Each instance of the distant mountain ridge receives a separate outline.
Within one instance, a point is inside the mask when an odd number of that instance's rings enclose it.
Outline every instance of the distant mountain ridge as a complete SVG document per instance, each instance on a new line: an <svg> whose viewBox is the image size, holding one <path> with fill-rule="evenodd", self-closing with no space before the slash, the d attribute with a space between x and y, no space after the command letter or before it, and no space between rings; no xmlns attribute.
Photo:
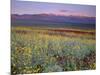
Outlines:
<svg viewBox="0 0 100 75"><path fill-rule="evenodd" d="M12 14L11 17L12 22L11 20L12 25L32 25L36 24L41 25L59 25L57 24L61 25L65 24L64 25L70 24L71 25L79 25L77 24L85 25L89 25L95 27L95 20L96 22L95 17L80 16L72 16L74 15L66 16L61 15L49 14L26 14L20 15L16 14Z"/></svg>
<svg viewBox="0 0 100 75"><path fill-rule="evenodd" d="M80 15L82 16L78 15L79 16L75 15L63 15L59 14L59 15L58 14L48 13L43 13L39 14L21 14L23 15L19 14L10 14L13 16L58 16L68 17L72 16L73 17L77 17L90 18L96 18L91 16L86 16L82 15L84 16Z"/></svg>

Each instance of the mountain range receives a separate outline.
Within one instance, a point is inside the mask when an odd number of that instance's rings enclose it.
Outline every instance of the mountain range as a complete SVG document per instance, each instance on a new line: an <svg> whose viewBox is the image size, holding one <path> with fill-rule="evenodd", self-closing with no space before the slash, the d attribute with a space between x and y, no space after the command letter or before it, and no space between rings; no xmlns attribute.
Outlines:
<svg viewBox="0 0 100 75"><path fill-rule="evenodd" d="M96 22L95 17L81 16L75 16L71 15L67 16L60 15L50 14L25 14L21 15L15 14L11 14L11 24L14 25L20 25L31 26L35 26L33 25L38 26L51 26L58 27L56 26L61 27L65 26L63 27L70 26L76 26L79 27L77 26L81 27L94 28L95 28L95 20Z"/></svg>

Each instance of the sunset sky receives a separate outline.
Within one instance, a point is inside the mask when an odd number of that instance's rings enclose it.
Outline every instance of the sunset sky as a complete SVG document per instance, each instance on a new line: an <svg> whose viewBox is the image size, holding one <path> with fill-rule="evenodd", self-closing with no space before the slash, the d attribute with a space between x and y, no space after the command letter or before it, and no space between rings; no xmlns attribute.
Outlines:
<svg viewBox="0 0 100 75"><path fill-rule="evenodd" d="M25 1L11 0L11 14L50 14L61 15L70 16L68 15L80 16L84 16L95 17L96 15L96 6L91 6L93 5L89 6L91 5L81 5L69 4L65 4L51 3L36 2Z"/></svg>

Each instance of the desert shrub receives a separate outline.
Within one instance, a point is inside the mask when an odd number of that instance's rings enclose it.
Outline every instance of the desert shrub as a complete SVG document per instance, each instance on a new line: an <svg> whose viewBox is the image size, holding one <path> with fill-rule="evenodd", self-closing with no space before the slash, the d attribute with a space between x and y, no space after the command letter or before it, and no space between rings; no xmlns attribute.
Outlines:
<svg viewBox="0 0 100 75"><path fill-rule="evenodd" d="M59 33L53 32L53 35L51 31L34 29L30 28L26 28L14 27L16 28L12 29L11 42L11 73L14 74L33 73L50 72L68 71L81 70L94 69L96 68L96 64L95 57L96 56L95 51L95 40L90 38L92 37L89 35L87 36L86 34L86 37L81 35L81 37L70 37L59 35L63 33ZM72 35L73 34L68 34L68 35ZM54 34L58 34L56 35L54 35ZM65 34L67 35L67 33Z"/></svg>

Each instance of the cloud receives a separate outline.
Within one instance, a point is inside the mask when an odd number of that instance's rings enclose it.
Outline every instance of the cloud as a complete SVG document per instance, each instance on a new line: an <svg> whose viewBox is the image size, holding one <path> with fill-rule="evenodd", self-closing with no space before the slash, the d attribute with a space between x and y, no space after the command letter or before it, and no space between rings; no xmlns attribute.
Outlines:
<svg viewBox="0 0 100 75"><path fill-rule="evenodd" d="M89 16L87 14L83 12L79 12L71 10L67 10L63 9L61 10L60 11L59 9L58 14L67 16L71 15L76 16Z"/></svg>
<svg viewBox="0 0 100 75"><path fill-rule="evenodd" d="M69 12L69 10L60 10L60 12Z"/></svg>
<svg viewBox="0 0 100 75"><path fill-rule="evenodd" d="M71 10L61 9L63 10L60 10L58 11L64 13L71 12L71 13L76 11Z"/></svg>

